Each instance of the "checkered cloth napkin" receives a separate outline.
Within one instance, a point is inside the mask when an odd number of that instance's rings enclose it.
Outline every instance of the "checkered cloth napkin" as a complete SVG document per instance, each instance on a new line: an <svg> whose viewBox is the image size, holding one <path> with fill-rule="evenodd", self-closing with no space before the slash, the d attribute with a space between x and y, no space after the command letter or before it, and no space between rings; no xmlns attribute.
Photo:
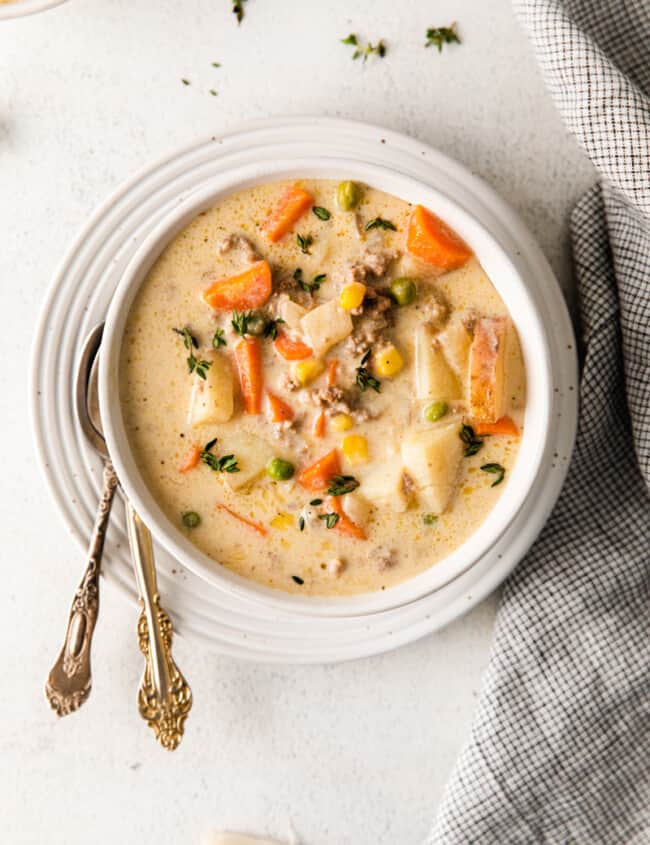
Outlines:
<svg viewBox="0 0 650 845"><path fill-rule="evenodd" d="M571 237L579 293L583 357L578 440L567 482L551 519L531 552L506 584L497 621L494 646L471 736L454 770L427 845L508 845L512 843L640 845L650 840L650 0L515 0L516 11L531 39L549 89L567 125L596 166L602 181L582 198L571 216Z"/></svg>

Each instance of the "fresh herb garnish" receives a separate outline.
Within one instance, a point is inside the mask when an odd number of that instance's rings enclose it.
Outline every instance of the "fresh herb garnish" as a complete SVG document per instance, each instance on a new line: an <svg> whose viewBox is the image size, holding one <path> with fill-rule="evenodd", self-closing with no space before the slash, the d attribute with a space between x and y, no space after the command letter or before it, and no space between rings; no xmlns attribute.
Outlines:
<svg viewBox="0 0 650 845"><path fill-rule="evenodd" d="M426 32L426 40L425 47L435 46L441 52L444 44L461 43L460 39L456 31L456 22L449 27L442 27L428 28Z"/></svg>
<svg viewBox="0 0 650 845"><path fill-rule="evenodd" d="M263 336L274 340L277 338L278 330L278 325L286 322L282 318L275 318L273 319L269 319L264 327Z"/></svg>
<svg viewBox="0 0 650 845"><path fill-rule="evenodd" d="M356 368L356 383L360 390L364 391L369 388L374 390L379 393L381 390L381 385L379 380L375 378L365 366L369 359L372 351L369 348L364 354L360 362L360 366Z"/></svg>
<svg viewBox="0 0 650 845"><path fill-rule="evenodd" d="M317 506L322 504L323 503L323 499L319 498L314 498L316 499L310 500L309 504L312 506Z"/></svg>
<svg viewBox="0 0 650 845"><path fill-rule="evenodd" d="M385 231L388 230L397 231L396 227L391 221L385 220L380 217L378 217L369 221L365 226L365 231L369 231L376 228L380 228Z"/></svg>
<svg viewBox="0 0 650 845"><path fill-rule="evenodd" d="M210 89L209 92L212 96L217 96L218 94L218 92L214 89Z"/></svg>
<svg viewBox="0 0 650 845"><path fill-rule="evenodd" d="M333 512L332 513L322 514L318 516L318 518L325 521L327 529L331 529L335 527L339 520L339 515Z"/></svg>
<svg viewBox="0 0 650 845"><path fill-rule="evenodd" d="M327 221L331 218L331 214L326 208L318 206L313 206L312 210L316 217L323 221Z"/></svg>
<svg viewBox="0 0 650 845"><path fill-rule="evenodd" d="M226 346L227 343L224 330L218 327L215 331L212 342L213 349L218 349L222 346Z"/></svg>
<svg viewBox="0 0 650 845"><path fill-rule="evenodd" d="M422 515L422 520L424 524L430 526L434 524L438 521L438 516L433 513L426 513Z"/></svg>
<svg viewBox="0 0 650 845"><path fill-rule="evenodd" d="M182 329L174 328L172 330L183 338L183 344L185 348L189 353L187 360L188 370L190 374L195 372L199 377L205 380L207 371L211 367L211 362L206 360L197 358L194 354L194 349L198 349L199 345L197 340L191 333L186 326Z"/></svg>
<svg viewBox="0 0 650 845"><path fill-rule="evenodd" d="M345 38L340 40L343 44L355 47L352 57L353 61L361 57L365 63L369 56L374 54L382 58L386 55L387 49L385 42L381 38L375 46L369 41L365 46L361 44L355 34L353 32Z"/></svg>
<svg viewBox="0 0 650 845"><path fill-rule="evenodd" d="M188 86L191 84L189 80L185 78L182 78L181 81L184 86Z"/></svg>
<svg viewBox="0 0 650 845"><path fill-rule="evenodd" d="M248 325L253 317L253 311L243 311L241 312L233 311L232 315L231 324L233 330L237 335L244 336L248 333Z"/></svg>
<svg viewBox="0 0 650 845"><path fill-rule="evenodd" d="M310 254L310 248L313 243L313 236L310 234L304 236L300 234L297 234L297 243L300 249L303 254Z"/></svg>
<svg viewBox="0 0 650 845"><path fill-rule="evenodd" d="M232 0L232 12L235 16L239 25L242 21L244 16L244 9L243 4L246 0Z"/></svg>
<svg viewBox="0 0 650 845"><path fill-rule="evenodd" d="M305 521L304 517L301 516L298 521L298 525L301 532L304 531L305 525Z"/></svg>
<svg viewBox="0 0 650 845"><path fill-rule="evenodd" d="M349 475L337 475L330 479L327 491L328 495L336 497L344 495L353 491L359 487L360 485L359 481L353 476Z"/></svg>
<svg viewBox="0 0 650 845"><path fill-rule="evenodd" d="M315 276L314 277L311 283L304 280L302 270L301 268L297 268L294 272L293 279L297 282L301 289L309 293L313 293L318 290L326 278L326 274L322 273Z"/></svg>
<svg viewBox="0 0 650 845"><path fill-rule="evenodd" d="M212 61L211 66L215 68L219 68L221 67L221 63L217 62L213 62Z"/></svg>
<svg viewBox="0 0 650 845"><path fill-rule="evenodd" d="M217 437L207 443L201 453L200 460L214 471L221 472L234 473L240 471L237 460L232 454L219 457L213 454L210 450L217 444Z"/></svg>
<svg viewBox="0 0 650 845"><path fill-rule="evenodd" d="M476 454L483 446L483 439L475 434L474 429L470 426L464 423L459 430L459 434L460 438L465 445L464 456L470 457Z"/></svg>
<svg viewBox="0 0 650 845"><path fill-rule="evenodd" d="M299 585L303 585L304 583L304 579L299 576L295 575L290 576L294 582Z"/></svg>
<svg viewBox="0 0 650 845"><path fill-rule="evenodd" d="M497 476L493 483L489 486L494 487L503 481L506 471L502 465L498 463L490 463L480 466L481 470L487 473L493 474Z"/></svg>

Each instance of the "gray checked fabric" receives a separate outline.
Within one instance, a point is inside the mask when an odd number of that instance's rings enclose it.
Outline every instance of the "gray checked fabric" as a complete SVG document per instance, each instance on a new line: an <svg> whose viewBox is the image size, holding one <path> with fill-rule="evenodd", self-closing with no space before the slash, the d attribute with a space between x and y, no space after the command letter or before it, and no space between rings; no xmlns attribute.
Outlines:
<svg viewBox="0 0 650 845"><path fill-rule="evenodd" d="M548 87L566 123L599 171L601 181L581 200L570 218L574 261L579 293L583 350L578 441L567 481L553 515L535 546L506 584L497 622L494 645L471 735L456 765L428 843L434 845L507 845L514 843L597 845L640 845L650 838L650 0L516 0L515 9L533 44Z"/></svg>

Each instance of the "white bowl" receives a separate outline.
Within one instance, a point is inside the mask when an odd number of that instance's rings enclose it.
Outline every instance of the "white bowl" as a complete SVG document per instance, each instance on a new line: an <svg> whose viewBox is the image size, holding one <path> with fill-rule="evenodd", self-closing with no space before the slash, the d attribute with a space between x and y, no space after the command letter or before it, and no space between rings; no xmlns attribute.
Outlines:
<svg viewBox="0 0 650 845"><path fill-rule="evenodd" d="M11 19L38 13L62 4L65 0L16 0L13 2L0 4L0 20L5 19Z"/></svg>
<svg viewBox="0 0 650 845"><path fill-rule="evenodd" d="M525 283L502 248L482 225L451 198L389 167L380 167L353 160L325 157L283 160L239 167L209 182L189 196L155 226L127 266L107 314L102 346L99 382L100 405L108 447L123 488L159 542L186 567L215 586L250 601L301 614L353 616L371 614L413 602L449 583L479 560L504 533L526 501L539 470L550 436L552 380L547 333ZM234 192L265 182L295 178L350 179L360 181L412 203L421 203L448 222L471 247L509 309L520 338L527 375L527 398L525 424L518 459L509 477L507 490L481 526L457 550L415 577L387 590L340 598L304 597L268 588L240 576L223 567L196 548L165 515L139 474L127 438L119 401L119 362L122 339L128 313L142 281L169 242L198 215Z"/></svg>

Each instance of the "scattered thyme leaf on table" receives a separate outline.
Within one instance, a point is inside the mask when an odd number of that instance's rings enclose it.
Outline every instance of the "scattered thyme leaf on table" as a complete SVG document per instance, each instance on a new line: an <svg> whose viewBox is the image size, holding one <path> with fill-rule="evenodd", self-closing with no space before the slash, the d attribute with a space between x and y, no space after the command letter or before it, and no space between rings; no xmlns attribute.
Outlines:
<svg viewBox="0 0 650 845"><path fill-rule="evenodd" d="M369 42L364 46L353 32L345 38L340 40L344 44L355 48L352 57L353 61L362 57L364 64L370 55L375 55L383 59L387 52L387 46L382 38L375 44Z"/></svg>
<svg viewBox="0 0 650 845"><path fill-rule="evenodd" d="M244 8L243 4L247 0L232 0L232 12L235 16L238 24L241 24L244 16Z"/></svg>
<svg viewBox="0 0 650 845"><path fill-rule="evenodd" d="M425 47L435 46L441 52L444 44L462 43L456 31L456 22L449 27L440 27L428 28L426 34L427 42L426 40Z"/></svg>

